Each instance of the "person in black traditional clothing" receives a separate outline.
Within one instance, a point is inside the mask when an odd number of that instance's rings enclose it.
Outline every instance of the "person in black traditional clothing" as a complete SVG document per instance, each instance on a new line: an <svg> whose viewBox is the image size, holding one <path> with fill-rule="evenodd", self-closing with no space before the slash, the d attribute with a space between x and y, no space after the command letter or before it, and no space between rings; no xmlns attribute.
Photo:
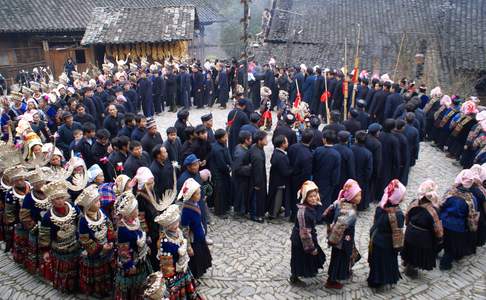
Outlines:
<svg viewBox="0 0 486 300"><path fill-rule="evenodd" d="M208 136L208 142L212 143L216 141L215 138L214 134L215 134L212 128L213 126L213 117L212 113L209 113L202 116L201 117L202 124L205 126Z"/></svg>
<svg viewBox="0 0 486 300"><path fill-rule="evenodd" d="M251 169L250 163L244 164L244 162L247 157L249 148L252 144L252 136L250 132L241 130L239 136L239 143L234 150L231 170L232 168L233 194L233 204L236 217L244 217L249 210L250 173Z"/></svg>
<svg viewBox="0 0 486 300"><path fill-rule="evenodd" d="M432 88L430 98L423 108L423 110L425 114L425 130L427 137L429 140L433 139L431 135L432 130L434 126L434 115L436 111L440 108L441 104L441 98L443 97L442 92L440 87L437 87L433 89Z"/></svg>
<svg viewBox="0 0 486 300"><path fill-rule="evenodd" d="M340 289L344 286L340 281L348 280L352 273L352 268L356 262L361 258L356 248L354 239L355 237L355 226L357 218L357 206L361 200L361 189L355 180L348 179L340 191L338 196L335 202L324 211L324 218L329 225L328 236L328 244L332 246L331 259L328 271L328 278L325 287L332 289Z"/></svg>
<svg viewBox="0 0 486 300"><path fill-rule="evenodd" d="M461 113L456 115L453 119L451 123L452 132L448 139L447 144L447 150L449 153L449 157L459 159L464 150L464 147L469 133L472 127L477 123L475 117L478 112L477 105L472 101L470 100L461 105Z"/></svg>
<svg viewBox="0 0 486 300"><path fill-rule="evenodd" d="M474 173L475 177L475 181L473 186L471 190L474 196L477 200L478 209L479 213L478 225L477 234L476 241L477 239L477 246L484 246L486 243L486 190L485 186L486 178L486 166L482 166L477 164L472 166L470 170Z"/></svg>
<svg viewBox="0 0 486 300"><path fill-rule="evenodd" d="M210 169L214 185L214 211L217 216L222 216L226 215L230 208L231 204L231 197L229 196L231 193L231 157L227 145L228 135L224 129L217 129L215 135L215 141L211 146L211 153L209 154L208 161L210 161Z"/></svg>
<svg viewBox="0 0 486 300"><path fill-rule="evenodd" d="M143 70L140 74L140 78L138 82L137 94L138 94L142 107L143 113L146 117L152 117L154 113L153 94L152 81L147 78L147 75Z"/></svg>
<svg viewBox="0 0 486 300"><path fill-rule="evenodd" d="M252 136L258 131L259 131L258 123L261 117L259 113L255 112L252 112L249 117L249 123L242 126L241 127L240 132L243 131L249 131Z"/></svg>
<svg viewBox="0 0 486 300"><path fill-rule="evenodd" d="M136 126L135 117L136 116L132 113L126 113L124 116L124 122L123 126L118 132L117 136L125 136L129 138L130 138Z"/></svg>
<svg viewBox="0 0 486 300"><path fill-rule="evenodd" d="M166 190L172 189L174 185L175 178L173 173L174 171L172 163L168 158L168 154L166 148L159 144L154 147L151 153L152 155L152 162L149 168L154 176L154 191L156 196L161 200Z"/></svg>
<svg viewBox="0 0 486 300"><path fill-rule="evenodd" d="M313 152L312 169L313 169L312 174L313 181L318 185L322 204L321 212L331 205L334 192L339 186L341 175L341 156L338 151L334 147L334 145L337 141L336 133L331 130L326 130L323 132L324 146L319 147Z"/></svg>
<svg viewBox="0 0 486 300"><path fill-rule="evenodd" d="M227 125L229 138L228 141L228 147L231 155L233 155L234 149L238 142L238 138L240 130L242 126L249 123L249 120L247 115L244 111L246 104L246 99L240 99L237 103L235 108L229 112L227 119Z"/></svg>
<svg viewBox="0 0 486 300"><path fill-rule="evenodd" d="M250 216L253 221L260 223L264 222L263 218L265 213L265 207L267 196L267 188L266 163L264 148L268 143L267 138L267 133L260 130L254 136L255 144L249 149L247 161L251 164L250 189Z"/></svg>
<svg viewBox="0 0 486 300"><path fill-rule="evenodd" d="M413 278L417 277L418 273L417 269L430 270L436 267L437 254L441 247L443 236L443 228L440 220L438 207L439 197L437 193L437 184L433 181L429 179L420 184L418 191L418 198L411 202L407 211L405 221L406 227L404 239L404 246L401 252L401 256L403 263L406 267L405 272L406 275Z"/></svg>
<svg viewBox="0 0 486 300"><path fill-rule="evenodd" d="M201 124L196 127L194 131L195 135L195 138L188 151L191 154L195 154L197 158L201 160L201 167L205 167L209 163L208 159L211 151L211 144L208 140L208 135L205 127Z"/></svg>
<svg viewBox="0 0 486 300"><path fill-rule="evenodd" d="M404 128L403 133L407 139L408 145L409 145L410 159L410 166L414 166L419 155L420 141L419 132L413 125L414 120L415 118L415 114L411 112L407 112L409 113L406 113L405 120L407 123Z"/></svg>
<svg viewBox="0 0 486 300"><path fill-rule="evenodd" d="M387 81L387 82L383 83L383 89L376 92L373 97L372 101L371 106L369 106L368 105L370 114L373 120L381 124L383 124L385 118L384 114L386 101L387 98L390 93L391 84Z"/></svg>
<svg viewBox="0 0 486 300"><path fill-rule="evenodd" d="M340 187L342 187L347 180L348 179L355 179L356 177L355 173L356 167L355 159L353 152L348 145L350 141L350 133L347 131L340 131L337 135L339 143L334 145L334 149L339 153L341 157L341 161L340 180L334 195L337 197Z"/></svg>
<svg viewBox="0 0 486 300"><path fill-rule="evenodd" d="M151 78L152 84L153 103L156 116L157 115L159 115L162 111L162 95L165 91L164 90L164 78L161 76L159 76L159 70L157 65L153 64L150 66L150 70L152 74Z"/></svg>
<svg viewBox="0 0 486 300"><path fill-rule="evenodd" d="M452 131L451 125L452 121L456 115L460 112L461 99L457 98L457 96L452 96L455 97L452 101L452 106L448 107L442 117L439 116L440 121L436 119L436 123L438 131L436 142L437 146L441 149L444 149L444 146L446 146L447 141Z"/></svg>
<svg viewBox="0 0 486 300"><path fill-rule="evenodd" d="M286 150L288 149L289 145L287 138L283 135L279 135L273 139L274 147L274 151L270 160L271 164L269 182L269 188L267 209L269 212L271 217L276 218L280 213L282 205L285 207L285 217L289 217L291 213L290 201L291 197L291 188L290 184L293 171L290 165L289 159Z"/></svg>
<svg viewBox="0 0 486 300"><path fill-rule="evenodd" d="M110 146L109 139L110 135L107 129L99 129L96 133L96 140L91 149L90 155L95 163L100 165L100 166L103 171L104 176L107 181L113 181L116 176L116 166L112 164L108 158L110 154L108 150Z"/></svg>
<svg viewBox="0 0 486 300"><path fill-rule="evenodd" d="M313 162L313 158L311 148L311 142L313 138L313 133L311 129L305 129L302 134L301 141L293 145L288 148L288 155L290 166L293 170L290 182L290 211L291 209L290 221L294 223L297 213L297 206L298 201L297 197L297 193L304 182L311 179L313 170L312 166Z"/></svg>
<svg viewBox="0 0 486 300"><path fill-rule="evenodd" d="M331 112L331 120L330 124L326 125L323 129L323 131L326 130L330 130L334 131L336 135L341 131L346 130L345 126L341 123L341 112L339 111L334 110L332 111Z"/></svg>
<svg viewBox="0 0 486 300"><path fill-rule="evenodd" d="M168 160L171 162L177 162L182 163L182 145L180 140L177 135L177 129L174 127L170 127L166 129L167 139L163 144L163 145L166 149L168 154Z"/></svg>
<svg viewBox="0 0 486 300"><path fill-rule="evenodd" d="M128 151L130 140L127 136L116 137L116 138L112 139L111 143L113 148L113 152L108 156L109 161L115 169L117 176L122 174L124 170L123 166L128 157Z"/></svg>
<svg viewBox="0 0 486 300"><path fill-rule="evenodd" d="M371 196L370 183L372 178L373 170L373 156L371 152L367 149L365 144L367 137L366 131L357 131L355 137L356 143L351 146L355 159L355 168L356 179L358 183L362 189L362 200L358 206L358 210L361 211L367 209L371 200Z"/></svg>
<svg viewBox="0 0 486 300"><path fill-rule="evenodd" d="M346 131L349 131L354 138L356 131L361 130L362 125L359 119L359 113L356 109L352 108L349 112L349 118L343 122L344 128L345 126Z"/></svg>
<svg viewBox="0 0 486 300"><path fill-rule="evenodd" d="M133 130L131 136L130 135L131 140L140 141L142 141L141 140L145 134L146 130L146 117L140 114L138 114L135 116L135 120L136 126Z"/></svg>
<svg viewBox="0 0 486 300"><path fill-rule="evenodd" d="M394 83L391 88L390 93L387 97L384 106L384 119L390 118L394 118L394 113L399 105L404 103L405 102L404 98L400 93L400 85L396 83Z"/></svg>
<svg viewBox="0 0 486 300"><path fill-rule="evenodd" d="M199 66L195 65L193 65L191 69L192 72L191 77L191 83L192 87L191 89L192 95L194 98L194 105L198 108L203 108L204 104L204 85L205 79L203 74Z"/></svg>
<svg viewBox="0 0 486 300"><path fill-rule="evenodd" d="M357 105L358 117L356 118L360 123L360 129L362 130L366 130L370 124L370 114L365 111L366 107L366 101L362 99L358 99L357 101Z"/></svg>
<svg viewBox="0 0 486 300"><path fill-rule="evenodd" d="M379 176L380 180L380 184L377 188L377 198L375 199L380 199L382 195L381 192L387 185L390 181L400 176L400 155L399 142L395 135L391 132L395 127L395 120L391 119L387 119L383 125L383 130L378 137L382 147L382 162Z"/></svg>
<svg viewBox="0 0 486 300"><path fill-rule="evenodd" d="M130 154L125 162L123 166L125 174L130 177L133 178L137 171L141 167L148 167L150 159L147 154L143 152L143 149L141 143L137 141L130 141L129 148Z"/></svg>
<svg viewBox="0 0 486 300"><path fill-rule="evenodd" d="M173 72L173 67L168 65L167 72L164 76L164 80L166 81L166 93L167 105L170 109L170 112L176 112L177 110L176 104L177 84L176 76Z"/></svg>
<svg viewBox="0 0 486 300"><path fill-rule="evenodd" d="M460 259L475 252L476 245L476 241L475 237L477 233L479 213L477 210L477 200L472 191L475 175L471 170L466 169L460 172L456 178L454 186L446 192L440 205L440 216L444 229L444 254L440 261L440 270L448 270L452 268L452 261Z"/></svg>
<svg viewBox="0 0 486 300"><path fill-rule="evenodd" d="M217 86L218 92L217 97L221 108L226 108L227 103L229 98L229 94L230 86L227 73L227 70L223 63L216 63L216 68L218 72L217 79L215 83Z"/></svg>
<svg viewBox="0 0 486 300"><path fill-rule="evenodd" d="M189 115L189 111L185 109L181 109L181 110L177 112L177 119L174 125L174 126L177 130L177 135L181 141L182 145L184 143L188 137L184 135L184 131L187 126Z"/></svg>
<svg viewBox="0 0 486 300"><path fill-rule="evenodd" d="M147 121L147 130L145 134L141 140L142 147L145 152L149 153L153 150L154 146L159 144L163 144L163 140L160 133L157 130L157 125L155 120L150 118Z"/></svg>
<svg viewBox="0 0 486 300"><path fill-rule="evenodd" d="M398 178L404 185L408 185L408 178L410 170L410 162L411 160L410 147L407 139L403 132L406 124L405 120L397 119L395 129L392 131L399 143L400 161L400 174Z"/></svg>
<svg viewBox="0 0 486 300"><path fill-rule="evenodd" d="M373 288L381 288L386 285L396 284L401 277L398 262L398 253L403 247L404 236L403 232L404 220L404 215L399 206L405 196L406 190L405 186L398 180L394 179L389 183L385 189L380 203L375 212L373 225L370 230L370 249L368 255L368 260L370 271L367 281L369 286Z"/></svg>
<svg viewBox="0 0 486 300"><path fill-rule="evenodd" d="M318 147L323 146L323 135L322 131L318 130L321 123L319 117L311 115L309 120L310 124L310 130L312 131L313 135L312 142L311 140L310 146L310 150L314 150Z"/></svg>
<svg viewBox="0 0 486 300"><path fill-rule="evenodd" d="M319 189L315 183L311 181L305 181L298 192L298 196L301 200L298 206L297 218L290 237L291 243L291 258L290 262L291 270L290 282L292 285L305 286L305 284L299 277L307 278L316 276L319 269L323 268L326 257L318 242L316 230L317 221L321 217L317 215L316 206L320 205Z"/></svg>
<svg viewBox="0 0 486 300"><path fill-rule="evenodd" d="M289 145L290 146L296 143L297 141L297 137L296 133L292 128L296 120L294 115L290 113L288 113L283 116L283 120L281 120L278 122L276 127L273 133L272 143L275 144L274 140L277 136L282 135L286 137Z"/></svg>

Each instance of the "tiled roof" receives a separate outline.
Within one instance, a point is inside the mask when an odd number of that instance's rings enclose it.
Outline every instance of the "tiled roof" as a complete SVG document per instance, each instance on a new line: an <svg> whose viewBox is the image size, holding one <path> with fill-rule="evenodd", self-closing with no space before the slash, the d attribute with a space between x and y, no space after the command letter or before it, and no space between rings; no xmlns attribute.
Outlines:
<svg viewBox="0 0 486 300"><path fill-rule="evenodd" d="M95 7L145 7L147 8L165 6L192 5L196 7L197 12L199 19L202 24L207 24L224 21L224 18L205 0L0 0L0 32L55 32L78 31L84 31L90 19L91 14Z"/></svg>
<svg viewBox="0 0 486 300"><path fill-rule="evenodd" d="M355 48L358 22L361 26L361 40L360 49L361 65L371 69L374 64L378 63L381 70L389 72L394 66L403 32L407 32L406 46L417 49L422 40L430 48L433 44L440 56L445 69L452 70L462 69L469 70L486 69L486 36L486 0L375 0L371 1L351 0L276 0L270 30L266 40L266 45L260 50L265 60L270 55L281 57L291 54L290 63L304 62L310 64L317 64L338 67L343 65L344 41L347 37L348 53L348 67L352 67Z"/></svg>
<svg viewBox="0 0 486 300"><path fill-rule="evenodd" d="M143 42L148 43L153 43L192 39L197 19L196 12L194 6L170 6L166 7L144 8L130 8L98 7L94 9L91 19L87 26L84 36L81 42L82 45L99 44L116 44L139 43Z"/></svg>

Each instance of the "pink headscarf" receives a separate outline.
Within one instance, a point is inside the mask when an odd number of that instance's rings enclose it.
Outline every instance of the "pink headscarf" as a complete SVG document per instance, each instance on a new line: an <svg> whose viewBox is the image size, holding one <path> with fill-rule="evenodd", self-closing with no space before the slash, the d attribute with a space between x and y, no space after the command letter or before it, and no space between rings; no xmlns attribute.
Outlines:
<svg viewBox="0 0 486 300"><path fill-rule="evenodd" d="M442 95L442 91L440 87L439 86L435 87L435 88L431 90L431 97L441 97Z"/></svg>
<svg viewBox="0 0 486 300"><path fill-rule="evenodd" d="M478 164L474 164L470 169L473 173L477 180L482 184L486 179L486 169L485 167Z"/></svg>
<svg viewBox="0 0 486 300"><path fill-rule="evenodd" d="M200 171L199 172L200 176L203 182L205 182L209 180L210 182L211 178L211 173L208 169L204 169Z"/></svg>
<svg viewBox="0 0 486 300"><path fill-rule="evenodd" d="M478 113L477 104L470 100L465 102L464 102L461 107L461 112L467 115L474 114Z"/></svg>
<svg viewBox="0 0 486 300"><path fill-rule="evenodd" d="M130 183L132 187L136 185L137 183L137 187L140 191L143 187L149 180L154 178L154 176L150 169L146 167L139 167L135 176Z"/></svg>
<svg viewBox="0 0 486 300"><path fill-rule="evenodd" d="M455 180L455 184L460 184L464 187L466 188L470 188L473 185L475 176L473 172L472 171L468 169L464 169L458 174Z"/></svg>
<svg viewBox="0 0 486 300"><path fill-rule="evenodd" d="M395 179L390 182L386 188L385 187L384 193L380 202L380 206L383 210L386 206L388 202L389 203L393 205L398 205L403 199L405 195L406 189L406 187L397 179Z"/></svg>
<svg viewBox="0 0 486 300"><path fill-rule="evenodd" d="M344 199L349 202L353 200L357 194L361 192L361 189L359 185L356 181L352 179L348 179L339 193L338 198L337 200Z"/></svg>
<svg viewBox="0 0 486 300"><path fill-rule="evenodd" d="M424 197L430 201L435 205L437 205L438 204L439 196L437 192L438 187L436 183L432 180L428 179L427 180L421 183L418 190L419 197L420 199L424 198Z"/></svg>
<svg viewBox="0 0 486 300"><path fill-rule="evenodd" d="M450 96L446 95L445 95L441 98L440 103L441 106L445 105L446 107L450 107L452 105L452 101Z"/></svg>

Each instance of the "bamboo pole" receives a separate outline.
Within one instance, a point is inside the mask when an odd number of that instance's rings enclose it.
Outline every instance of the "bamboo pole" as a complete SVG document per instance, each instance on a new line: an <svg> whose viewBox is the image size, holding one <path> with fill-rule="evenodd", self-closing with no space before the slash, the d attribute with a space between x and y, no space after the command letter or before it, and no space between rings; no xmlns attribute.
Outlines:
<svg viewBox="0 0 486 300"><path fill-rule="evenodd" d="M406 34L406 32L405 31L402 35L402 37L400 45L396 63L393 76L393 80L395 83L396 79L396 76L399 64L401 53L402 49Z"/></svg>

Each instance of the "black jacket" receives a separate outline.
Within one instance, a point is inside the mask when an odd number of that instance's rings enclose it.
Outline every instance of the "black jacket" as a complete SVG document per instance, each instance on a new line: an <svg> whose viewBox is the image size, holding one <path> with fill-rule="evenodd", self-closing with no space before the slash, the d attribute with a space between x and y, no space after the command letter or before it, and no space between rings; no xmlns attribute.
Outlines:
<svg viewBox="0 0 486 300"><path fill-rule="evenodd" d="M154 147L159 144L161 145L163 144L163 140L159 132L158 132L153 136L146 132L144 136L141 140L141 142L143 150L149 153L151 153Z"/></svg>
<svg viewBox="0 0 486 300"><path fill-rule="evenodd" d="M139 167L149 167L149 162L150 160L147 153L143 153L141 157L139 158L134 157L133 155L129 155L129 156L125 162L124 167L124 173L132 179L135 175Z"/></svg>

